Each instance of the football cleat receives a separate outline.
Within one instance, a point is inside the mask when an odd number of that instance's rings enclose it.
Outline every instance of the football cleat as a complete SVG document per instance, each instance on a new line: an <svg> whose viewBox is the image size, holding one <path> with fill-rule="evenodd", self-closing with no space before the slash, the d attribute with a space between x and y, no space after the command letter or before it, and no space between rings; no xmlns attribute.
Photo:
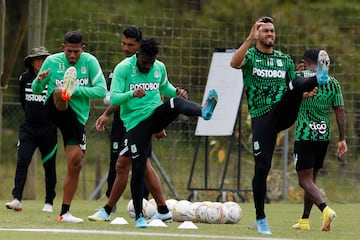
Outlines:
<svg viewBox="0 0 360 240"><path fill-rule="evenodd" d="M264 219L258 219L256 220L254 225L257 230L259 234L267 235L271 235L272 234L271 232L266 218L262 218Z"/></svg>
<svg viewBox="0 0 360 240"><path fill-rule="evenodd" d="M323 219L323 223L321 229L323 231L330 231L332 221L335 219L336 215L335 211L331 209L331 208L327 206L323 211L322 217Z"/></svg>
<svg viewBox="0 0 360 240"><path fill-rule="evenodd" d="M319 85L325 85L327 82L329 77L328 74L330 62L330 59L326 51L321 49L318 55L318 58L316 72L316 77Z"/></svg>
<svg viewBox="0 0 360 240"><path fill-rule="evenodd" d="M300 219L297 223L292 226L293 229L302 230L310 230L310 228L309 219Z"/></svg>
<svg viewBox="0 0 360 240"><path fill-rule="evenodd" d="M90 216L88 216L88 220L93 221L109 221L110 219L110 215L106 213L106 212L104 208L102 208L97 211L97 212Z"/></svg>
<svg viewBox="0 0 360 240"><path fill-rule="evenodd" d="M22 211L23 207L21 202L17 199L16 198L12 200L12 201L5 204L6 208L9 209L16 211Z"/></svg>
<svg viewBox="0 0 360 240"><path fill-rule="evenodd" d="M83 221L83 219L75 217L69 212L66 213L58 216L58 220L59 222L70 223L82 223Z"/></svg>
<svg viewBox="0 0 360 240"><path fill-rule="evenodd" d="M202 118L205 120L210 120L211 118L216 105L217 105L218 99L218 95L215 89L210 89L208 93L205 104L202 109Z"/></svg>
<svg viewBox="0 0 360 240"><path fill-rule="evenodd" d="M76 75L77 77L76 68L72 66L68 68L64 74L64 80L63 78L64 83L63 88L61 95L61 98L64 100L69 100L71 97L74 91L75 87Z"/></svg>

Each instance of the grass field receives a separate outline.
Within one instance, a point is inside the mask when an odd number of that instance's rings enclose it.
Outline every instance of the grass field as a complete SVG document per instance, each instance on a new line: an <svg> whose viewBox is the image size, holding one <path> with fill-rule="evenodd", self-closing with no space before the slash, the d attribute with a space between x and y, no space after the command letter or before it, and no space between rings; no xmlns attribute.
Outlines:
<svg viewBox="0 0 360 240"><path fill-rule="evenodd" d="M167 224L167 227L153 227L145 229L136 229L134 225L134 220L130 218L126 210L126 206L129 200L120 200L116 212L111 215L111 221L116 217L123 217L130 223L126 225L116 225L109 222L91 222L87 220L87 216L93 214L99 207L104 205L105 200L99 201L75 200L71 207L71 211L75 216L84 218L85 222L79 224L57 223L57 216L59 212L60 205L59 201L55 202L54 213L45 213L40 211L43 205L42 201L34 200L25 200L23 203L24 209L20 212L13 212L4 208L0 212L1 225L0 229L1 233L1 239L25 239L29 240L42 239L53 240L62 239L84 239L88 240L97 239L104 239L108 240L117 239L210 239L345 239L359 239L360 229L358 228L360 204L331 204L331 207L335 209L337 213L337 217L333 223L331 232L322 232L319 230L322 222L320 213L318 209L314 208L310 220L311 226L311 230L307 231L300 231L291 229L292 224L294 224L302 212L302 205L290 203L273 203L265 205L271 230L273 234L270 236L263 236L258 234L252 227L254 219L254 212L253 203L239 203L243 211L243 216L239 223L235 224L213 224L195 223L198 229L177 229L181 223L175 222ZM3 199L0 203L3 207L5 203Z"/></svg>

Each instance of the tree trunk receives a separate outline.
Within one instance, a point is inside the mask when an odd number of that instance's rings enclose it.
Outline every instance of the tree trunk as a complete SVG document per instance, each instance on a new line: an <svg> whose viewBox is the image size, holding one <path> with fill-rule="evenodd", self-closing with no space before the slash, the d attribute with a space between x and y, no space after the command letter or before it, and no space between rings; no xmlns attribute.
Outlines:
<svg viewBox="0 0 360 240"><path fill-rule="evenodd" d="M35 47L42 46L44 45L47 16L47 10L48 4L47 0L31 0L29 6L28 23L29 21L28 28L28 53ZM39 157L38 151L36 151L34 155L30 165L28 169L27 181L25 186L23 195L25 199L36 199L36 191L37 169L37 164Z"/></svg>

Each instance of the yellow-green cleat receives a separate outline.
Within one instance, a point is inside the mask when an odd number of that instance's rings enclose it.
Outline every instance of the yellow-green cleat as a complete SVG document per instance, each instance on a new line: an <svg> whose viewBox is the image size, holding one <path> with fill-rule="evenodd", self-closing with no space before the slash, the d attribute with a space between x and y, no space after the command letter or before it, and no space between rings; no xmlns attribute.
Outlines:
<svg viewBox="0 0 360 240"><path fill-rule="evenodd" d="M322 215L323 221L323 223L321 229L323 231L330 231L332 221L334 220L336 216L336 212L334 210L327 206L323 211Z"/></svg>
<svg viewBox="0 0 360 240"><path fill-rule="evenodd" d="M309 219L300 219L297 223L292 226L293 229L302 230L310 230L310 228Z"/></svg>

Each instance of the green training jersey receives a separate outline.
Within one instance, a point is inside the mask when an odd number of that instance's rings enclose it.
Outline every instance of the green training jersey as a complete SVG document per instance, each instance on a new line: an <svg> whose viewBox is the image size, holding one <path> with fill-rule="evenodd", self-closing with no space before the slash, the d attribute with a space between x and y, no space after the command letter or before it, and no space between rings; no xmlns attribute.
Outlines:
<svg viewBox="0 0 360 240"><path fill-rule="evenodd" d="M102 70L98 61L93 55L83 52L75 65L73 65L76 69L77 75L74 92L68 103L77 115L79 122L84 125L87 122L90 110L90 98L104 98L107 92L105 79ZM71 65L66 58L65 53L61 52L49 56L45 60L39 72L40 73L47 69L51 69L49 73L40 83L37 78L33 81L32 86L33 92L36 94L40 94L44 90L46 85L48 85L48 92L46 96L46 101L59 84L63 84L64 73Z"/></svg>
<svg viewBox="0 0 360 240"><path fill-rule="evenodd" d="M311 98L307 98L303 99L298 116L296 123L296 130L294 140L297 141L303 140L316 141L329 141L331 137L331 130L329 114L330 108L334 108L338 106L343 106L344 102L340 86L338 82L334 77L330 77L327 84L325 85L318 86L318 91L316 95ZM297 73L298 74L305 77L310 76L314 76L316 73L313 71L307 70Z"/></svg>
<svg viewBox="0 0 360 240"><path fill-rule="evenodd" d="M263 115L270 111L275 103L279 102L288 87L288 83L295 77L295 67L292 59L288 55L276 50L271 54L266 54L259 52L255 47L251 47L246 53L243 66L241 67L243 74L244 87L247 97L249 113L252 118L258 117Z"/></svg>
<svg viewBox="0 0 360 240"><path fill-rule="evenodd" d="M136 64L137 60L136 54L133 56L125 59L116 66L114 70L113 77L110 88L110 101L111 105L117 106L121 107L120 115L126 129L128 131L138 125L142 121L148 118L153 113L156 108L162 104L160 93L166 97L176 97L176 88L168 81L166 67L162 62L156 60L150 70L147 74L140 72ZM146 96L139 98L133 96L134 91L139 88L146 90Z"/></svg>

